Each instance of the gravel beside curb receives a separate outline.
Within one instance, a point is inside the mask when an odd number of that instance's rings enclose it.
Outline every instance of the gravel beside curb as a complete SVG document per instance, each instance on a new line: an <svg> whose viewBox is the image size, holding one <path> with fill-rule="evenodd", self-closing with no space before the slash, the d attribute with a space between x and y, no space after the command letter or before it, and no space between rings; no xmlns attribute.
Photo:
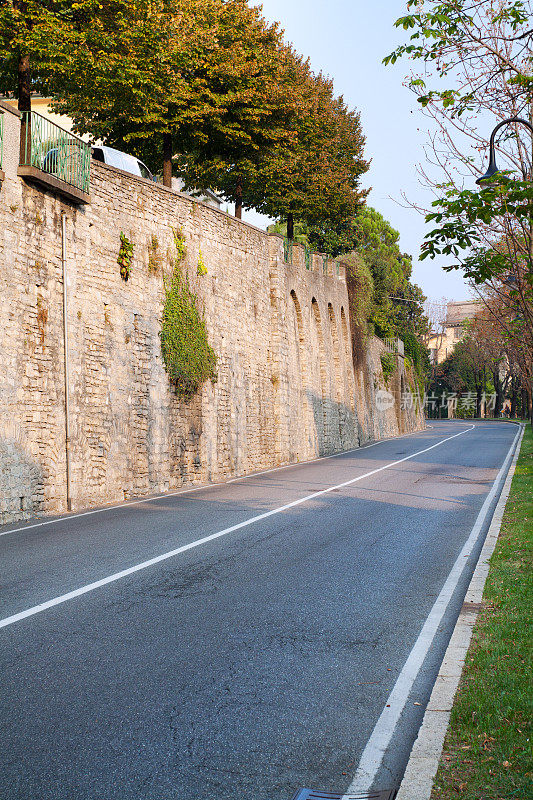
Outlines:
<svg viewBox="0 0 533 800"><path fill-rule="evenodd" d="M463 606L446 652L434 687L397 796L397 800L430 800L434 779L437 771L454 700L466 658L489 570L489 562L497 542L525 429L523 425L514 456L489 528L479 560L468 588Z"/></svg>

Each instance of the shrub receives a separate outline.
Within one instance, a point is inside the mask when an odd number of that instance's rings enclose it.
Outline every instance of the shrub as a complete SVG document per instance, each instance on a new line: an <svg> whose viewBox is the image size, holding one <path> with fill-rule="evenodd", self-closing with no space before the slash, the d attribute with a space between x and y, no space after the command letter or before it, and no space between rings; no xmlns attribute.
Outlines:
<svg viewBox="0 0 533 800"><path fill-rule="evenodd" d="M134 245L122 231L120 234L120 240L121 244L117 261L120 267L120 274L123 280L127 282L130 276L134 252Z"/></svg>
<svg viewBox="0 0 533 800"><path fill-rule="evenodd" d="M170 380L180 398L185 399L192 397L206 380L216 381L216 354L209 344L203 315L198 308L197 297L191 289L188 281L177 266L173 272L170 284L165 290L165 298L160 336L163 360Z"/></svg>

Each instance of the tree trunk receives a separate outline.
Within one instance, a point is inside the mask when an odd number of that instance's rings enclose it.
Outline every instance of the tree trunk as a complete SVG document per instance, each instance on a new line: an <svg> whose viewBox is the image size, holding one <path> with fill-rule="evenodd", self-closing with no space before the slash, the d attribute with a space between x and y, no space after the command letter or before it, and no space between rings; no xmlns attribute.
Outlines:
<svg viewBox="0 0 533 800"><path fill-rule="evenodd" d="M526 420L528 416L528 399L526 389L522 387L521 394L522 405L521 412L521 417Z"/></svg>
<svg viewBox="0 0 533 800"><path fill-rule="evenodd" d="M517 408L518 394L517 390L513 386L511 396L510 418L515 420L516 416Z"/></svg>
<svg viewBox="0 0 533 800"><path fill-rule="evenodd" d="M502 383L500 378L499 367L493 370L493 381L496 395L494 411L494 418L500 418L502 413L503 399Z"/></svg>
<svg viewBox="0 0 533 800"><path fill-rule="evenodd" d="M476 415L478 418L482 418L482 389L483 388L479 387L476 390Z"/></svg>
<svg viewBox="0 0 533 800"><path fill-rule="evenodd" d="M18 65L18 108L20 112L31 112L31 79L30 58L29 54L19 56ZM20 163L26 165L31 164L31 117L28 115L24 115L21 122L20 143Z"/></svg>
<svg viewBox="0 0 533 800"><path fill-rule="evenodd" d="M243 193L242 180L238 179L236 186L235 193L235 217L238 219L242 219L243 197Z"/></svg>
<svg viewBox="0 0 533 800"><path fill-rule="evenodd" d="M19 56L18 67L18 110L22 112L25 111L31 111L31 79L30 58L29 54Z"/></svg>
<svg viewBox="0 0 533 800"><path fill-rule="evenodd" d="M290 241L294 240L294 217L292 213L287 214L287 236Z"/></svg>
<svg viewBox="0 0 533 800"><path fill-rule="evenodd" d="M172 184L172 135L169 133L163 133L163 185L166 187L171 188Z"/></svg>

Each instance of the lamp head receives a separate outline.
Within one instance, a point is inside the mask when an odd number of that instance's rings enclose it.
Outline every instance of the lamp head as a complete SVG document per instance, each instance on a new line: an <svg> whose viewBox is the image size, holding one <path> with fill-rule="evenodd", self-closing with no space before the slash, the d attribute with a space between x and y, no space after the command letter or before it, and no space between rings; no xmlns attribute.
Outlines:
<svg viewBox="0 0 533 800"><path fill-rule="evenodd" d="M496 175L500 171L496 164L495 151L491 146L489 166L486 173L481 177L476 180L476 184L481 185L488 181Z"/></svg>

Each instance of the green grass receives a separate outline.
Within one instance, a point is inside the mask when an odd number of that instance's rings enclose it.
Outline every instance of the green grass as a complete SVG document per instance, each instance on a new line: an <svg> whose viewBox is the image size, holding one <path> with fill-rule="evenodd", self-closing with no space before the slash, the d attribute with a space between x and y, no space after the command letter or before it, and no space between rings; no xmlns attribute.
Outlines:
<svg viewBox="0 0 533 800"><path fill-rule="evenodd" d="M463 800L504 800L533 798L532 730L533 708L532 670L532 642L533 584L531 566L533 543L533 433L529 424L524 437L499 540L492 559L483 599L483 608L478 618L454 707L431 800L448 800L459 797Z"/></svg>

